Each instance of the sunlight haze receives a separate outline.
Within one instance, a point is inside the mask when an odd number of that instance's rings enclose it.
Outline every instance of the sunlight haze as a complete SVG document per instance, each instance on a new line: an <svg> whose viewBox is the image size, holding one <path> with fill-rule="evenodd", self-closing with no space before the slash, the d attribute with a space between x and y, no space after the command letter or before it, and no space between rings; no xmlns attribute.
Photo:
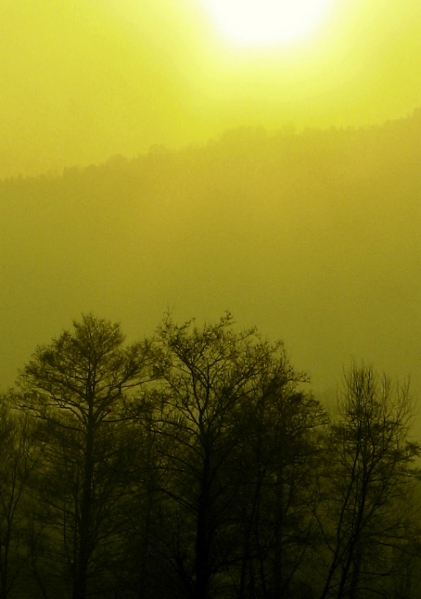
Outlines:
<svg viewBox="0 0 421 599"><path fill-rule="evenodd" d="M250 10L243 22L239 2L212 0L6 0L0 3L0 389L8 387L37 344L49 341L83 312L121 321L130 338L152 333L166 310L174 311L175 320L216 321L228 308L241 328L256 325L265 337L284 339L294 365L311 375L315 390L332 389L351 359L362 360L401 378L410 374L414 391L421 391L421 241L421 4L420 0L336 0L313 3L312 22L296 20L298 13L286 13L299 37L274 41L272 35L280 23L275 7L310 6L310 1L241 3ZM238 26L249 41L239 44L234 29Z"/></svg>
<svg viewBox="0 0 421 599"><path fill-rule="evenodd" d="M263 1L255 0L244 1L240 0L206 0L211 14L218 25L228 38L240 44L256 46L274 45L280 43L292 43L306 36L312 29L316 27L324 14L330 6L332 0L267 0Z"/></svg>
<svg viewBox="0 0 421 599"><path fill-rule="evenodd" d="M421 3L416 0L401 2L394 0L352 1L336 0L309 36L294 44L265 47L238 46L226 38L210 15L207 0L85 0L42 2L31 0L7 0L0 5L0 61L2 69L0 92L0 177L40 173L75 164L85 165L100 162L115 154L134 156L154 145L165 145L171 148L204 143L211 137L217 137L226 129L242 126L262 126L271 132L288 125L297 128L366 125L408 115L421 103L419 67L421 60Z"/></svg>

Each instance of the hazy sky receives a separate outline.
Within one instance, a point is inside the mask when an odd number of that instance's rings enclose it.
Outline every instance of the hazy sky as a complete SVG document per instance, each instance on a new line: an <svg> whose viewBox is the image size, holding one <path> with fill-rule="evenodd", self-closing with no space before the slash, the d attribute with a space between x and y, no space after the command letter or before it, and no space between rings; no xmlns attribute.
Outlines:
<svg viewBox="0 0 421 599"><path fill-rule="evenodd" d="M296 126L362 125L404 116L421 104L421 2L417 0L334 0L332 9L312 35L294 44L262 49L239 46L224 38L213 22L203 0L3 0L0 4L0 178L20 173L33 174L73 164L87 164L104 160L113 154L136 155L157 143L173 147L202 142L228 128L244 125L261 125L273 130L293 122Z"/></svg>
<svg viewBox="0 0 421 599"><path fill-rule="evenodd" d="M274 136L239 131L223 136L221 142L204 146L209 138L219 138L227 127L264 126L267 130L377 124L407 116L421 105L421 0L331 0L331 9L309 35L294 43L262 48L239 45L225 37L212 19L206 3L273 4L289 0L1 0L0 11L0 177L59 171L66 166L98 163L118 154L132 157L162 143L170 148L204 144L203 149L167 154L161 148L131 164L115 158L103 169L69 170L62 178L0 184L0 386L12 384L15 369L21 367L37 343L46 342L83 311L118 320L134 335L152 332L166 309L174 307L177 319L194 317L212 321L229 308L241 327L256 324L263 333L284 339L299 367L309 371L317 388L332 386L351 356L372 362L394 375L413 374L414 388L420 394L420 201L419 197L420 115L377 128Z"/></svg>

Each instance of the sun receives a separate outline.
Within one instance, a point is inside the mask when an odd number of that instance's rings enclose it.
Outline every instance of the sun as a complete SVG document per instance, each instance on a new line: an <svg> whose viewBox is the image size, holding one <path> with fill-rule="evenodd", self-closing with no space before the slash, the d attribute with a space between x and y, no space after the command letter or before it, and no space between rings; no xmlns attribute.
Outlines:
<svg viewBox="0 0 421 599"><path fill-rule="evenodd" d="M332 4L334 0L204 0L213 18L226 37L236 43L240 44L261 46L295 42L303 38L315 29Z"/></svg>

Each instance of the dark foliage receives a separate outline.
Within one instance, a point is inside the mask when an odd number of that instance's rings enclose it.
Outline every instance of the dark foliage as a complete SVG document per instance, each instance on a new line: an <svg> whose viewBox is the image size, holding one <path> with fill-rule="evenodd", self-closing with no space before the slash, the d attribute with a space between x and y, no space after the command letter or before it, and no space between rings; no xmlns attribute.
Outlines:
<svg viewBox="0 0 421 599"><path fill-rule="evenodd" d="M415 467L420 447L410 439L411 407L408 389L378 376L372 368L354 366L344 378L344 391L338 396L337 413L329 416L308 389L308 377L293 370L282 343L268 343L254 330L236 331L228 313L215 324L196 327L192 321L179 326L167 316L151 340L125 346L120 326L88 315L47 346L39 347L20 375L20 392L7 394L1 403L0 560L0 598L145 599L363 599L368 598L411 599L417 596L420 549L418 472Z"/></svg>

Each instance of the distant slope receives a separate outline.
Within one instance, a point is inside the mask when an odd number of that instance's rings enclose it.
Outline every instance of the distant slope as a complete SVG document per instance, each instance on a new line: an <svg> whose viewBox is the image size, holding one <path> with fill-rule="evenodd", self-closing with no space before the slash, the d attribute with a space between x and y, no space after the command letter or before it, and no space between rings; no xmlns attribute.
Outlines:
<svg viewBox="0 0 421 599"><path fill-rule="evenodd" d="M0 387L11 386L16 372L38 343L47 341L84 310L120 320L131 338L152 332L166 309L174 309L175 318L215 319L226 309L232 310L240 327L256 324L265 335L284 338L296 366L311 372L317 390L332 386L352 357L364 359L401 376L411 371L414 391L421 392L421 109L409 118L362 130L308 130L298 135L285 133L269 137L261 130L235 130L204 147L169 153L162 149L129 162L118 156L101 166L66 170L62 176L0 182Z"/></svg>

